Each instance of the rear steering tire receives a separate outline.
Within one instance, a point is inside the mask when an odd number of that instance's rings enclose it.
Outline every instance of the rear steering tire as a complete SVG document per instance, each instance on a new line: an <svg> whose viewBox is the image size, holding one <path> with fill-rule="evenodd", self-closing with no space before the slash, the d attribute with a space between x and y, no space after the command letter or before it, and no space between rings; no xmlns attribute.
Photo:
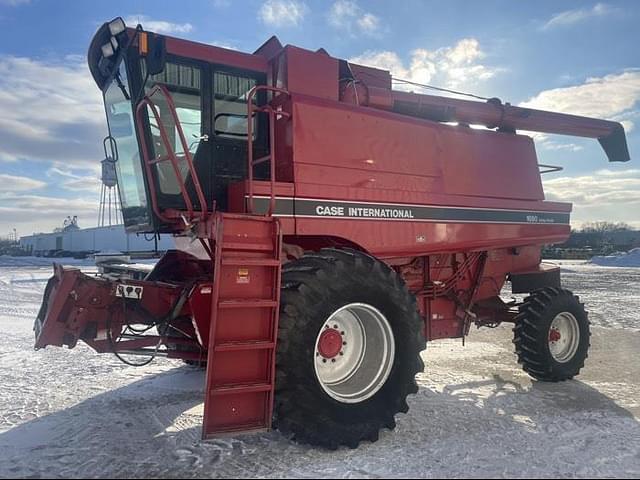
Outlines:
<svg viewBox="0 0 640 480"><path fill-rule="evenodd" d="M518 361L529 375L540 381L557 382L571 379L578 374L584 365L590 345L590 327L587 313L577 297L567 290L551 287L547 287L532 293L521 305L514 329L514 342Z"/></svg>
<svg viewBox="0 0 640 480"><path fill-rule="evenodd" d="M415 299L396 272L385 264L363 253L352 250L323 249L286 265L283 271L274 417L275 425L281 432L292 436L296 441L333 449L345 445L355 449L362 440L377 441L380 428L395 428L395 414L408 411L407 396L418 391L414 376L423 370L423 364L419 354L426 346L422 332L423 322L417 310Z"/></svg>

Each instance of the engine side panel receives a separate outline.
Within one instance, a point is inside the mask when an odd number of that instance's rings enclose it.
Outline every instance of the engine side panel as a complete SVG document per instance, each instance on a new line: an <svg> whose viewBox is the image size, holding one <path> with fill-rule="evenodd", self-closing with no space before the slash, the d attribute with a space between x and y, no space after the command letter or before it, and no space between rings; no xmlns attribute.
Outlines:
<svg viewBox="0 0 640 480"><path fill-rule="evenodd" d="M429 194L438 193L452 196L448 204L457 205L455 196L483 197L537 201L544 199L534 145L529 137L463 127L458 127L404 117L400 115L306 97L295 96L293 102L294 168L298 194L304 196L304 184L342 185L367 189L409 190L423 192L425 204Z"/></svg>

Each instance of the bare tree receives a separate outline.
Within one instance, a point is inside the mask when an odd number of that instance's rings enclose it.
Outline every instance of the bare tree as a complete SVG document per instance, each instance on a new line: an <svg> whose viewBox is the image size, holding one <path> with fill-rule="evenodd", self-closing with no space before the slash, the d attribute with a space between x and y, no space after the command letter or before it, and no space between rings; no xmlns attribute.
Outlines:
<svg viewBox="0 0 640 480"><path fill-rule="evenodd" d="M615 222L601 221L594 222L585 223L582 227L581 231L587 233L594 233L604 235L612 232L629 231L633 230L629 225L623 222L613 223Z"/></svg>

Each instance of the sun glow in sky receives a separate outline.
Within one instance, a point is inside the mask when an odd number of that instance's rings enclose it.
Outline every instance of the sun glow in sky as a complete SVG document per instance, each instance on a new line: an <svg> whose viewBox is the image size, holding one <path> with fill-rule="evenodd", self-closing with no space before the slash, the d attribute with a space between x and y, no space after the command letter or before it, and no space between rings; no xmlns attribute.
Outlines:
<svg viewBox="0 0 640 480"><path fill-rule="evenodd" d="M20 235L59 227L66 215L78 215L81 227L96 225L99 193L99 162L103 156L101 139L107 134L101 96L87 70L85 56L91 37L101 23L120 15L130 24L142 23L146 29L188 39L251 52L274 33L284 42L315 50L322 46L334 56L390 70L395 77L453 88L532 107L622 121L627 131L632 162L624 164L609 164L596 141L558 136L535 136L540 163L564 165L565 171L544 176L547 198L574 203L574 224L596 220L623 221L640 228L640 166L637 162L640 145L640 1L525 1L404 0L400 2L353 0L208 0L181 2L162 0L115 0L107 2L24 0L0 0L0 237L16 228Z"/></svg>

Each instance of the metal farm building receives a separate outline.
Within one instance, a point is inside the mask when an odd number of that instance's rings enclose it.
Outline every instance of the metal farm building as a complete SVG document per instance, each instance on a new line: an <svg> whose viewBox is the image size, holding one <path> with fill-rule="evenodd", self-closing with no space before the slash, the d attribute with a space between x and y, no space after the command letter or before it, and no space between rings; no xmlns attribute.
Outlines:
<svg viewBox="0 0 640 480"><path fill-rule="evenodd" d="M20 237L20 246L32 255L43 256L50 256L60 252L81 253L88 253L105 251L142 252L165 251L174 247L173 238L169 235L161 235L157 243L153 235L145 235L125 232L123 225L72 230L50 233L41 233Z"/></svg>

